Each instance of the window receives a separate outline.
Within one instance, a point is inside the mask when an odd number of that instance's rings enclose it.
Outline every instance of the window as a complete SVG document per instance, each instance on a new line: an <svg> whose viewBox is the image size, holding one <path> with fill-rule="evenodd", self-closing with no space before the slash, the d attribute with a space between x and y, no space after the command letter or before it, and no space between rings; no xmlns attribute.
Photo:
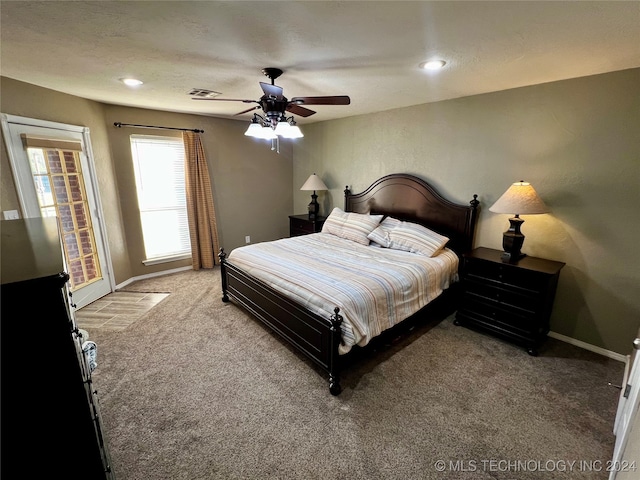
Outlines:
<svg viewBox="0 0 640 480"><path fill-rule="evenodd" d="M135 172L138 202L146 255L145 265L189 257L191 250L186 204L185 179L184 167L185 157L182 139L173 137L131 135L130 139Z"/></svg>

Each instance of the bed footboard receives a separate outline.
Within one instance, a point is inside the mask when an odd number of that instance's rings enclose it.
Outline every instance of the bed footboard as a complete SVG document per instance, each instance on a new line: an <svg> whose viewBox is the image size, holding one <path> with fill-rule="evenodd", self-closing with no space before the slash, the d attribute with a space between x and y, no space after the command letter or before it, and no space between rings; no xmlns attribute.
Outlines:
<svg viewBox="0 0 640 480"><path fill-rule="evenodd" d="M341 324L343 319L337 306L334 310L334 314L328 319L314 314L299 304L280 294L267 285L226 261L226 254L222 248L219 254L220 259L223 301L228 302L232 300L247 310L329 374L329 390L332 395L339 395L342 390L340 383L340 361L338 348L341 342Z"/></svg>

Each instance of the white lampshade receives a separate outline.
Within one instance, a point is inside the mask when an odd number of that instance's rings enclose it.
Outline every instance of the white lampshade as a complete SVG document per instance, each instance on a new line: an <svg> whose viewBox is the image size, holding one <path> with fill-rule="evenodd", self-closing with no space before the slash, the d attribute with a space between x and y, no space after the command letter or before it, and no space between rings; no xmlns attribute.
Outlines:
<svg viewBox="0 0 640 480"><path fill-rule="evenodd" d="M324 183L321 178L314 173L309 177L300 189L304 191L315 191L328 190L327 186Z"/></svg>
<svg viewBox="0 0 640 480"><path fill-rule="evenodd" d="M529 183L521 181L512 184L509 188L489 209L491 212L498 213L524 215L548 213L549 209L538 195L534 188Z"/></svg>

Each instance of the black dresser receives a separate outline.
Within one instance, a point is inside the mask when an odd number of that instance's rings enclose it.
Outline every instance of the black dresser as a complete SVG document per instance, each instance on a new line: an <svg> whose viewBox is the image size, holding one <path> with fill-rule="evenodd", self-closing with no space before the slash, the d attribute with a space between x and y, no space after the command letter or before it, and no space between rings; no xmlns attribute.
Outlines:
<svg viewBox="0 0 640 480"><path fill-rule="evenodd" d="M317 233L321 231L327 217L321 217L319 216L313 220L309 219L309 214L303 214L301 215L293 215L289 216L290 222L290 237L291 237L313 233Z"/></svg>
<svg viewBox="0 0 640 480"><path fill-rule="evenodd" d="M520 260L517 264L503 263L501 259L502 251L481 247L464 255L461 282L461 301L454 323L487 332L525 347L529 354L536 356L540 346L546 338L549 331L549 322L560 272L565 263L527 256Z"/></svg>
<svg viewBox="0 0 640 480"><path fill-rule="evenodd" d="M55 217L0 221L1 237L1 354L2 422L1 443L2 473L8 477L10 473L17 478L114 479L102 427L97 394L82 346L83 341L75 322L67 291L68 275L64 270L61 246Z"/></svg>

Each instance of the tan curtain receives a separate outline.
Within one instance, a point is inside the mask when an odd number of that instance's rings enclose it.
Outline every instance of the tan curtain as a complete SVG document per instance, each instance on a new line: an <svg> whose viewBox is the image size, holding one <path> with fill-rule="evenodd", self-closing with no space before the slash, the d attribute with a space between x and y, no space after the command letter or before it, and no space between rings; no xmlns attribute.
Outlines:
<svg viewBox="0 0 640 480"><path fill-rule="evenodd" d="M202 268L213 268L216 263L216 254L219 250L219 244L211 183L206 158L199 133L183 132L183 140L185 148L185 175L188 219L191 241L193 269L198 270Z"/></svg>

